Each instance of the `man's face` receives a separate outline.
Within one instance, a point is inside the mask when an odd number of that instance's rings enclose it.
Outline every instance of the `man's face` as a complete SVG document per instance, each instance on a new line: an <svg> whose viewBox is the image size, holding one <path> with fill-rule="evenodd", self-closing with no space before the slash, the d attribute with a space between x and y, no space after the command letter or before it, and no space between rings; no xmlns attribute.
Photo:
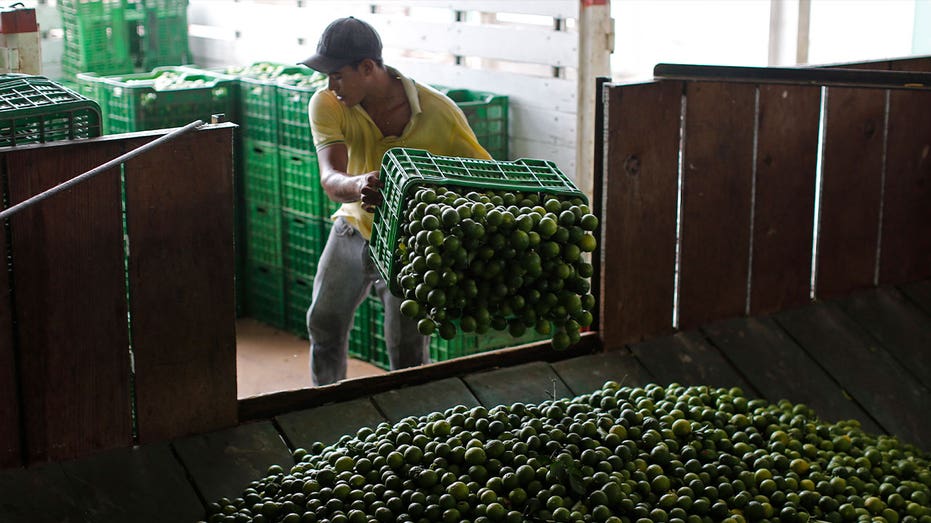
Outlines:
<svg viewBox="0 0 931 523"><path fill-rule="evenodd" d="M352 107L360 103L364 97L365 91L364 89L366 77L365 70L365 62L355 67L348 65L328 74L328 89L334 92L340 101L348 107Z"/></svg>

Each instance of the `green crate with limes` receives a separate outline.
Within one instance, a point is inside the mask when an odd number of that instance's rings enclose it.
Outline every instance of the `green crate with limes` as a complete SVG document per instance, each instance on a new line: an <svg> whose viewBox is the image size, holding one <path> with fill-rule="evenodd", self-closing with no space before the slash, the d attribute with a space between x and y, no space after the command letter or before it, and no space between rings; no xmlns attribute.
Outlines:
<svg viewBox="0 0 931 523"><path fill-rule="evenodd" d="M455 186L470 190L495 190L543 193L578 198L587 203L587 198L561 170L552 161L536 159L520 159L512 161L485 160L435 155L423 150L404 148L391 148L383 155L380 177L384 185L383 191L384 203L376 208L373 221L373 230L370 242L372 256L381 275L396 295L401 295L397 277L396 257L398 250L398 238L400 219L406 208L408 198L416 188L426 186Z"/></svg>
<svg viewBox="0 0 931 523"><path fill-rule="evenodd" d="M298 151L314 151L314 147L309 120L308 105L311 98L318 90L326 86L327 77L318 73L314 73L301 77L279 78L276 95L277 100L279 131L279 145Z"/></svg>

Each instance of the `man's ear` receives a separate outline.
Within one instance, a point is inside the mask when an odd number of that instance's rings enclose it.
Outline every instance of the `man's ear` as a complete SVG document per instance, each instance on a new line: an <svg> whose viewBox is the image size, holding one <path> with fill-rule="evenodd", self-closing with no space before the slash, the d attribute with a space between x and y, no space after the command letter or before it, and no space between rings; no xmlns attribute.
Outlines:
<svg viewBox="0 0 931 523"><path fill-rule="evenodd" d="M366 75L371 75L376 68L376 64L374 60L367 58L360 63L361 72Z"/></svg>

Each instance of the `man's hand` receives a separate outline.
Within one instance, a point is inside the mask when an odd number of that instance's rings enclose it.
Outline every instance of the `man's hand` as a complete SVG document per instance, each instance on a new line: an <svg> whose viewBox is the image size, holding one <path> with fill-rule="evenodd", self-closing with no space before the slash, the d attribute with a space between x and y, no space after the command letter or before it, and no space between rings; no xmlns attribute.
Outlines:
<svg viewBox="0 0 931 523"><path fill-rule="evenodd" d="M383 196L380 189L383 188L383 184L378 177L378 171L374 171L358 176L361 199L361 204L363 209L368 212L374 212L374 209L383 202Z"/></svg>

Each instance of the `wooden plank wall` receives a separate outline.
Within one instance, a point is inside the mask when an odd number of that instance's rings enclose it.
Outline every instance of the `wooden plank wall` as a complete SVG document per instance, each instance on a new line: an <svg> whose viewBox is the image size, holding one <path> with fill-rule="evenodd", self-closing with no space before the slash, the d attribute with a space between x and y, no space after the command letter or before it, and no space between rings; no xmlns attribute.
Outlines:
<svg viewBox="0 0 931 523"><path fill-rule="evenodd" d="M6 268L0 275L0 467L62 460L145 441L154 441L236 424L236 412L232 248L232 125L226 124L181 136L160 152L146 153L126 165L128 228L124 230L121 189L121 169L117 166L10 217L2 231ZM168 131L3 149L0 162L8 206L13 205L110 160ZM132 397L131 339L128 315L133 319L136 397ZM134 437L133 417L134 399L140 436ZM128 257L132 269L127 290L125 261Z"/></svg>
<svg viewBox="0 0 931 523"><path fill-rule="evenodd" d="M601 330L606 349L729 317L771 313L882 284L899 284L931 277L931 206L927 205L931 188L931 166L926 139L931 133L931 92L859 88L667 80L650 83L605 86L604 199L601 278L603 311ZM860 67L931 70L931 59L920 59Z"/></svg>
<svg viewBox="0 0 931 523"><path fill-rule="evenodd" d="M219 67L265 61L295 63L312 54L322 31L333 18L352 15L370 22L379 32L385 48L385 62L419 82L494 93L509 96L509 149L511 158L544 158L553 161L572 178L576 176L578 81L572 76L578 65L578 32L570 22L579 19L579 2L575 0L552 0L537 2L519 0L458 2L434 0L395 1L321 0L191 0L189 11L191 49L196 63L203 67ZM509 14L529 15L533 21L528 23L502 19ZM275 22L256 24L256 20L271 20ZM460 22L456 16L467 14Z"/></svg>

